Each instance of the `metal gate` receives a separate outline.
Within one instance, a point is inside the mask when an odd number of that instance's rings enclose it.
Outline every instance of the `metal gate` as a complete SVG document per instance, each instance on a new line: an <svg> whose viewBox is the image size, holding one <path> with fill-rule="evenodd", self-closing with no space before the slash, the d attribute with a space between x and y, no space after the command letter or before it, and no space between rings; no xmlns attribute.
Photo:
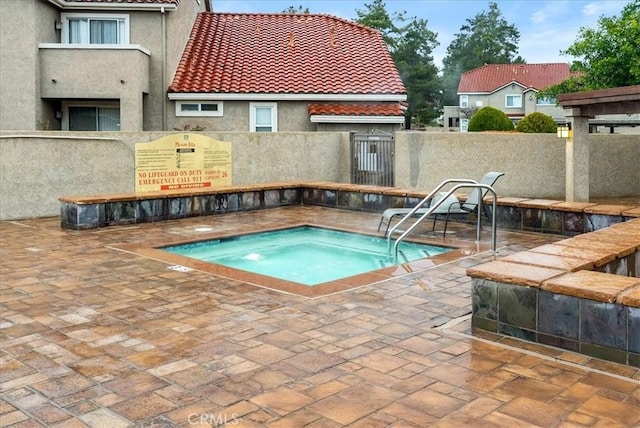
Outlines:
<svg viewBox="0 0 640 428"><path fill-rule="evenodd" d="M394 134L378 131L374 131L370 133L351 133L351 183L356 184L360 184L384 186L394 187L394 163L395 145Z"/></svg>

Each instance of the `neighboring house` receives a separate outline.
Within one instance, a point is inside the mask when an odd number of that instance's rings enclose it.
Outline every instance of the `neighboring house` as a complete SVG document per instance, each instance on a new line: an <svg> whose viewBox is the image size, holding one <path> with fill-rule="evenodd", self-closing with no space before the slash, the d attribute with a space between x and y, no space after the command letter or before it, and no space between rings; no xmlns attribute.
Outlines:
<svg viewBox="0 0 640 428"><path fill-rule="evenodd" d="M185 46L197 14L209 9L209 0L0 0L0 130L32 130L39 129L133 131L165 129L168 104L166 91Z"/></svg>
<svg viewBox="0 0 640 428"><path fill-rule="evenodd" d="M169 128L180 129L206 128L211 131L246 131L265 132L288 131L363 131L380 130L389 132L404 128L403 106L406 100L406 90L380 33L368 27L329 15L315 14L247 14L202 12L198 16L168 92L172 107L168 117Z"/></svg>
<svg viewBox="0 0 640 428"><path fill-rule="evenodd" d="M562 82L570 76L569 64L563 63L544 63L542 64L488 64L462 74L458 89L459 106L445 106L444 125L451 128L460 128L465 131L465 124L475 111L485 106L491 106L503 111L516 123L525 116L534 112L540 112L551 116L558 122L565 122L564 110L556 105L556 98L538 98L537 93L548 86Z"/></svg>

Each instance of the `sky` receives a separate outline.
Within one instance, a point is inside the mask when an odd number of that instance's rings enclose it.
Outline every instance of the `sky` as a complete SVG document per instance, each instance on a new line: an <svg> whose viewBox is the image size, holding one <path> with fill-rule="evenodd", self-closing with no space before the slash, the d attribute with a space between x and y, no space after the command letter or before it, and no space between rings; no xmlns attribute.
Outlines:
<svg viewBox="0 0 640 428"><path fill-rule="evenodd" d="M547 63L560 62L571 63L573 58L559 53L574 43L581 27L596 28L600 17L620 16L622 9L630 1L608 0L587 1L577 0L497 0L496 2L504 19L520 31L519 54L529 63ZM386 10L390 13L397 11L406 11L406 17L415 17L427 20L427 27L438 34L439 45L433 52L435 65L440 68L448 47L467 20L472 19L478 14L489 10L489 0L385 0ZM357 17L356 10L367 11L365 4L372 4L373 0L216 0L212 0L214 12L256 13L279 13L290 6L308 8L311 13L324 13L355 21Z"/></svg>

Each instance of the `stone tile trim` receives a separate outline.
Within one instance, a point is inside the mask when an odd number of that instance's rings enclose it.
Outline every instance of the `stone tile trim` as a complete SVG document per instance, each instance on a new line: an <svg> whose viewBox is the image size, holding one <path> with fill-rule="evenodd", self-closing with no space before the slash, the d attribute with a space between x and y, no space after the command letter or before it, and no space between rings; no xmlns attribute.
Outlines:
<svg viewBox="0 0 640 428"><path fill-rule="evenodd" d="M303 186L303 182L288 181L284 182L275 182L253 185L239 185L218 187L214 189L208 188L200 188L177 190L172 190L160 192L133 192L106 194L83 196L62 196L58 198L59 201L81 205L119 201L127 201L146 200L162 198L164 199L184 197L207 194L224 194L234 192L265 190L273 189L294 188Z"/></svg>
<svg viewBox="0 0 640 428"><path fill-rule="evenodd" d="M327 206L336 208L380 213L388 208L411 208L428 193L410 189L328 182L283 181L256 184L227 186L218 188L188 189L163 192L135 192L81 196L60 196L62 227L75 230L88 229L118 224L126 224L237 211L242 211L295 204ZM503 229L528 230L569 235L584 233L640 216L640 207L575 203L554 200L499 197L497 201L498 227ZM290 194L278 196L277 192L293 192L301 195L309 193L309 197L293 200ZM252 198L261 198L261 203L245 203ZM467 197L463 194L456 194L462 201ZM492 205L488 198L486 207ZM228 208L227 203L232 204L233 208Z"/></svg>
<svg viewBox="0 0 640 428"><path fill-rule="evenodd" d="M595 271L584 270L563 275L543 281L540 288L552 293L566 295L609 303L616 303L623 304L624 298L629 293L635 291L640 291L640 279L631 277L616 275ZM633 303L633 299L627 299L626 302Z"/></svg>
<svg viewBox="0 0 640 428"><path fill-rule="evenodd" d="M472 267L466 270L466 274L473 278L479 278L501 283L505 283L525 286L529 287L540 288L542 281L562 275L568 271L551 267L543 267L525 263L504 261L500 259Z"/></svg>
<svg viewBox="0 0 640 428"><path fill-rule="evenodd" d="M516 207L527 208L550 209L555 205L560 202L556 200L540 199L525 199L516 203Z"/></svg>
<svg viewBox="0 0 640 428"><path fill-rule="evenodd" d="M616 216L623 215L623 213L631 210L636 207L632 206L618 205L599 204L584 208L584 212L590 214L611 215Z"/></svg>
<svg viewBox="0 0 640 428"><path fill-rule="evenodd" d="M640 367L640 219L632 219L596 231L517 253L467 269L466 274L472 278L472 318L474 327L566 349L608 360Z"/></svg>
<svg viewBox="0 0 640 428"><path fill-rule="evenodd" d="M640 217L640 207L636 207L623 211L622 214L623 216L632 217Z"/></svg>
<svg viewBox="0 0 640 428"><path fill-rule="evenodd" d="M468 276L498 282L538 288L554 293L587 298L598 301L623 303L623 296L628 295L627 303L635 303L629 306L639 307L632 291L640 288L640 268L637 264L640 252L640 219L634 219L592 232L570 238L526 251L519 252L487 263L468 268L466 272Z"/></svg>
<svg viewBox="0 0 640 428"><path fill-rule="evenodd" d="M477 278L472 278L472 325L477 328L508 336L580 353L601 359L640 368L640 308L612 301L611 297L618 294L613 285L607 290L600 289L603 295L597 296L589 294L582 297L557 293L540 288L529 287ZM581 271L580 281L587 280L586 276L591 276L593 280L599 281L598 272L588 271ZM633 285L626 293L639 297L637 286ZM570 282L565 278L559 277L549 281ZM602 298L607 301L594 300L588 297ZM620 277L627 281L636 279ZM630 284L623 284L618 287L625 287ZM567 274L575 277L577 273Z"/></svg>

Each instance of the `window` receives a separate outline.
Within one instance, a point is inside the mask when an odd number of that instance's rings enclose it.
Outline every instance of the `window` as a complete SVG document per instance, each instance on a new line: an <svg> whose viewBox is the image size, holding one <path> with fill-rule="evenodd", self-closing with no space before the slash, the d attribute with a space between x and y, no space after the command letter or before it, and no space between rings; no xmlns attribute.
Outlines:
<svg viewBox="0 0 640 428"><path fill-rule="evenodd" d="M459 107L462 108L467 108L468 106L468 95L461 95L460 98L460 102Z"/></svg>
<svg viewBox="0 0 640 428"><path fill-rule="evenodd" d="M555 97L540 97L542 98L537 98L536 103L538 105L556 105L557 101Z"/></svg>
<svg viewBox="0 0 640 428"><path fill-rule="evenodd" d="M176 102L176 116L223 116L223 102L214 102L207 101L203 102Z"/></svg>
<svg viewBox="0 0 640 428"><path fill-rule="evenodd" d="M277 103L250 103L250 132L277 132Z"/></svg>
<svg viewBox="0 0 640 428"><path fill-rule="evenodd" d="M505 107L508 108L521 108L522 106L522 95L518 94L519 95L506 95L505 98Z"/></svg>
<svg viewBox="0 0 640 428"><path fill-rule="evenodd" d="M62 17L64 23L63 30L63 39L66 43L75 44L129 44L128 21L128 16L73 14L63 14Z"/></svg>
<svg viewBox="0 0 640 428"><path fill-rule="evenodd" d="M69 107L69 131L120 131L120 108L87 106L80 107Z"/></svg>

